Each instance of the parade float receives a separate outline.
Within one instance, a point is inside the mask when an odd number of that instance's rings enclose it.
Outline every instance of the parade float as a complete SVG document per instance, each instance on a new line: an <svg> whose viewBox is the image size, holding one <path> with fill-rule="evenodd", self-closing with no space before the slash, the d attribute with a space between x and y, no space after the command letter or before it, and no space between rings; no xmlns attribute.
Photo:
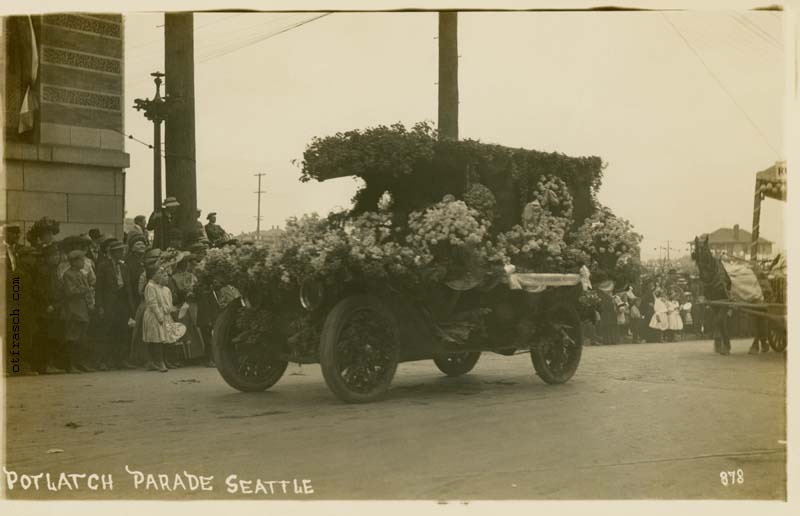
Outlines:
<svg viewBox="0 0 800 516"><path fill-rule="evenodd" d="M556 385L570 380L579 365L582 347L582 315L593 314L598 298L589 288L588 271L623 282L637 265L640 236L596 200L604 166L598 157L575 157L468 141L439 141L432 127L421 123L408 130L401 125L346 132L311 141L300 164L302 181L323 181L352 175L363 180L350 209L325 216L309 215L288 220L282 238L269 244L244 243L211 250L199 268L200 281L215 290L231 284L242 296L224 309L213 328L216 363L225 382L242 391L260 391L275 385L290 363L320 363L326 383L336 396L347 402L373 401L386 393L399 362L432 359L444 374L455 376L470 372L484 351L503 354L530 353L534 369L543 381Z"/></svg>

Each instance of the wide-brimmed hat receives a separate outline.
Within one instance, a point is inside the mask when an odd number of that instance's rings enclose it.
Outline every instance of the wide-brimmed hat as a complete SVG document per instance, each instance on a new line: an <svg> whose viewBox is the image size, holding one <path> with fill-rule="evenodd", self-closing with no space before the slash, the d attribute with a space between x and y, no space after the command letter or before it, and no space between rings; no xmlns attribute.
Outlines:
<svg viewBox="0 0 800 516"><path fill-rule="evenodd" d="M153 248L149 249L145 252L144 259L157 259L161 257L162 252L160 248Z"/></svg>
<svg viewBox="0 0 800 516"><path fill-rule="evenodd" d="M210 220L210 218L217 215L217 212L211 212L206 216L207 220Z"/></svg>
<svg viewBox="0 0 800 516"><path fill-rule="evenodd" d="M208 249L208 244L202 241L198 241L193 243L189 246L188 251L193 254L201 254L205 253Z"/></svg>
<svg viewBox="0 0 800 516"><path fill-rule="evenodd" d="M170 196L170 197L165 198L163 202L163 207L178 207L181 205L180 204L175 197Z"/></svg>
<svg viewBox="0 0 800 516"><path fill-rule="evenodd" d="M160 268L164 268L170 271L181 261L190 253L188 253L176 249L170 248L162 252L157 264Z"/></svg>
<svg viewBox="0 0 800 516"><path fill-rule="evenodd" d="M160 259L161 254L161 250L157 248L153 248L155 249L150 249L145 252L143 259L143 264L146 266L153 266L157 265Z"/></svg>
<svg viewBox="0 0 800 516"><path fill-rule="evenodd" d="M85 252L81 250L76 249L69 252L67 256L69 261L71 261L76 260L76 259L85 257Z"/></svg>
<svg viewBox="0 0 800 516"><path fill-rule="evenodd" d="M614 284L615 283L611 280L605 280L596 285L596 289L610 294L613 292Z"/></svg>
<svg viewBox="0 0 800 516"><path fill-rule="evenodd" d="M108 245L108 249L109 251L122 250L126 249L126 245L118 240L115 240Z"/></svg>

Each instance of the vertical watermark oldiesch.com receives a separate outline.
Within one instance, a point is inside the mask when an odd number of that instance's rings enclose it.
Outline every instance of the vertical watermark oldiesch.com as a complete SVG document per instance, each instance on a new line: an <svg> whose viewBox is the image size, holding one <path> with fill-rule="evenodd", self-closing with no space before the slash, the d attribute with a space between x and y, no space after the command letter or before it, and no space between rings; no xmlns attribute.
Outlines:
<svg viewBox="0 0 800 516"><path fill-rule="evenodd" d="M6 374L18 374L22 372L22 359L24 351L22 344L22 315L21 311L22 287L22 282L20 276L15 274L11 274L6 277L6 310L7 314L6 319L4 340L7 339L5 346L7 351L5 369Z"/></svg>

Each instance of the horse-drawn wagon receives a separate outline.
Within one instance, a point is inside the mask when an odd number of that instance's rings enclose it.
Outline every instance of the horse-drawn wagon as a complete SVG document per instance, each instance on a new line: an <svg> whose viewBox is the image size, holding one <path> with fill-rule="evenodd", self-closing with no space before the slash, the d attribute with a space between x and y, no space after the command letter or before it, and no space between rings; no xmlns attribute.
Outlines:
<svg viewBox="0 0 800 516"><path fill-rule="evenodd" d="M213 329L215 360L225 382L240 391L260 391L275 385L290 363L319 363L327 386L345 402L369 402L385 395L400 362L432 359L441 372L453 377L472 371L484 351L508 355L530 353L533 368L542 380L553 385L569 381L579 365L583 341L579 301L586 283L577 272L580 264L562 259L563 234L589 216L602 168L600 158L581 158L468 142L437 141L425 128L408 131L396 127L341 134L312 142L304 156L302 179L326 180L353 175L365 180L350 210L321 218L313 216L288 221L285 235L271 246L241 245L211 251L199 268L202 282L236 285L243 297L223 310ZM546 275L524 264L553 264ZM540 256L548 255L545 262L528 261Z"/></svg>
<svg viewBox="0 0 800 516"><path fill-rule="evenodd" d="M703 240L696 238L694 244L693 257L697 263L703 288L703 293L707 300L703 304L710 307L713 315L712 324L714 329L715 351L727 355L730 350L730 339L728 323L731 314L735 313L751 317L754 324L755 341L750 352L757 352L757 342L760 341L764 352L767 344L776 352L783 352L787 345L787 306L785 302L785 289L786 267L783 257L779 256L769 264L768 270L755 270L751 263L727 257L714 256L709 246L707 238Z"/></svg>

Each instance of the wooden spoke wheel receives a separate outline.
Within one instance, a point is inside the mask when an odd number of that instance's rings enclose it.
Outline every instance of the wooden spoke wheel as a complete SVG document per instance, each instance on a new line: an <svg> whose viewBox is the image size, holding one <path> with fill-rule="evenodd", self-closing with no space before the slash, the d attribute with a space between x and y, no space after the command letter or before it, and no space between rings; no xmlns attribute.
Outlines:
<svg viewBox="0 0 800 516"><path fill-rule="evenodd" d="M568 381L575 373L581 358L583 338L581 320L576 310L571 306L562 302L556 302L545 314L546 319L540 327L540 333L536 335L536 341L530 348L532 362L535 370L542 380L550 384L559 384Z"/></svg>
<svg viewBox="0 0 800 516"><path fill-rule="evenodd" d="M242 308L237 306L229 306L220 314L215 323L213 334L213 353L217 368L223 378L231 387L244 392L256 392L263 391L273 386L283 375L288 365L287 361L278 360L270 356L267 349L263 346L238 343L234 341L236 334L234 321Z"/></svg>
<svg viewBox="0 0 800 516"><path fill-rule="evenodd" d="M324 378L330 390L340 399L349 403L361 403L375 401L385 395L397 369L399 352L397 324L393 315L379 298L363 295L356 295L341 300L328 315L323 326L320 345L320 361Z"/></svg>
<svg viewBox="0 0 800 516"><path fill-rule="evenodd" d="M481 352L464 352L460 353L449 353L436 356L433 360L439 370L449 376L454 377L460 376L468 373L474 368L480 357Z"/></svg>

